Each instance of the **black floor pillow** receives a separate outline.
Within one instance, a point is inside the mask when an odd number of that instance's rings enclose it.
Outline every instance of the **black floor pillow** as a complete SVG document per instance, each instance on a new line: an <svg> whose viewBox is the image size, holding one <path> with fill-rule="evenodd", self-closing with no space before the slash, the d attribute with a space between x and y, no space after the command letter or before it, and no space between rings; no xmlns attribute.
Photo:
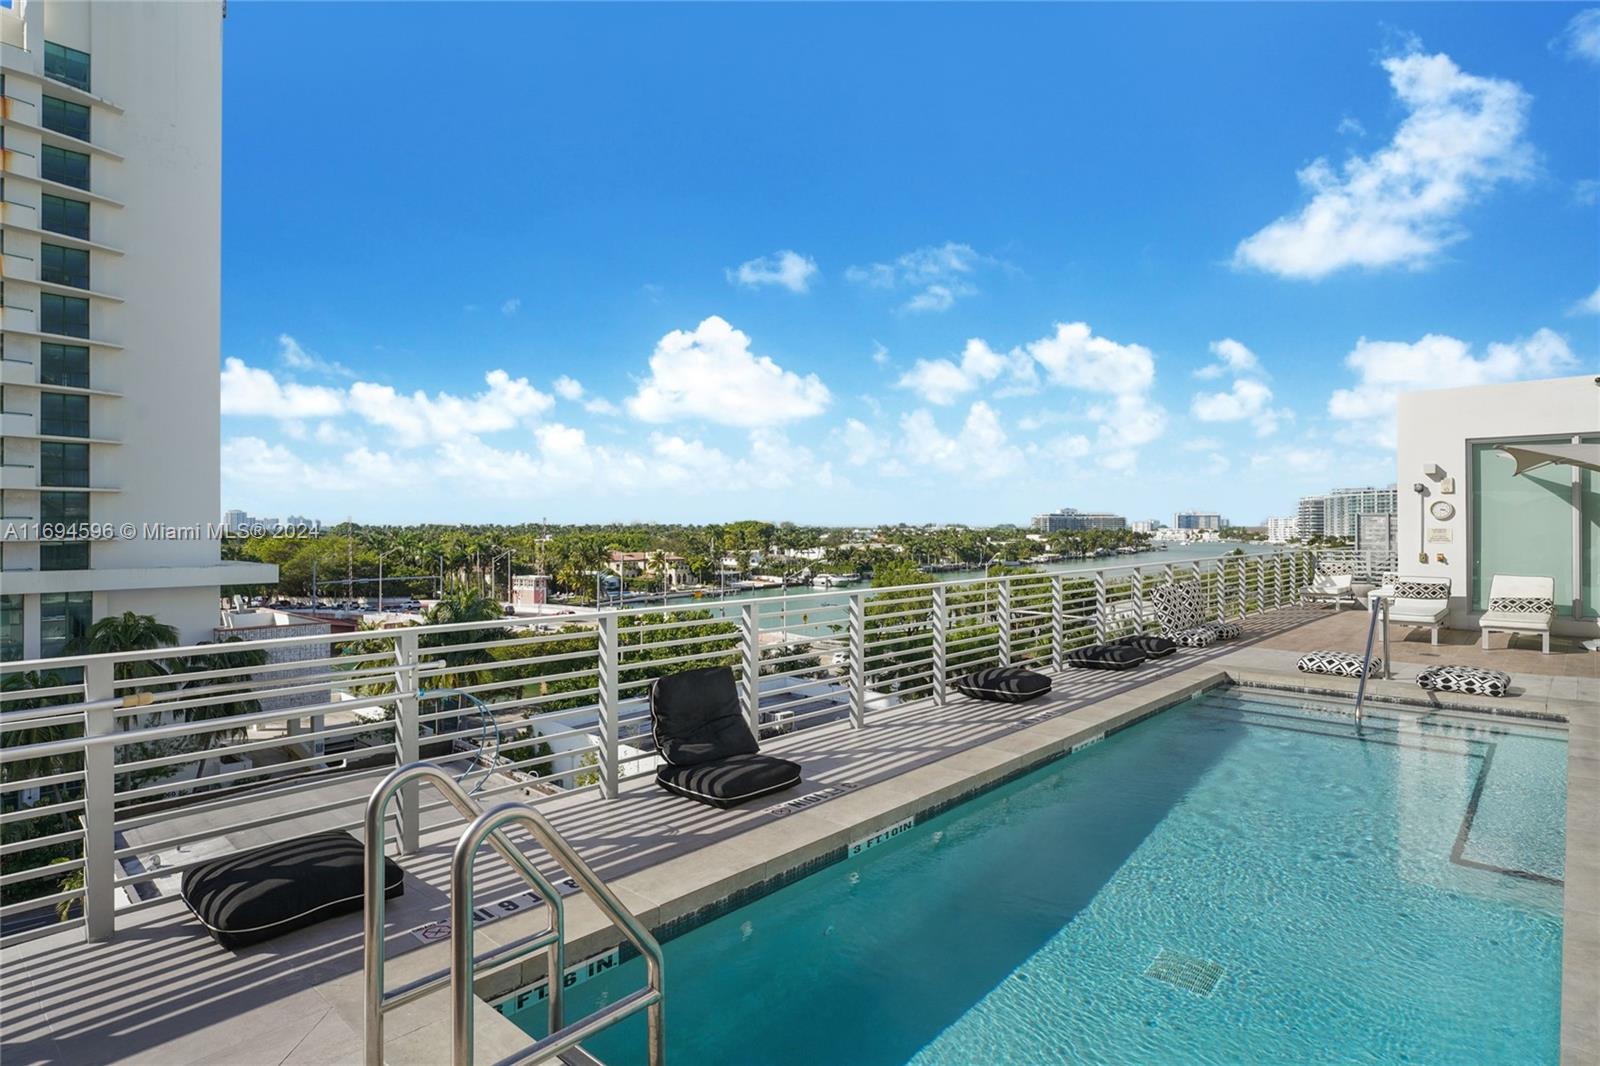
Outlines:
<svg viewBox="0 0 1600 1066"><path fill-rule="evenodd" d="M792 787L801 781L801 767L794 762L761 754L743 754L716 761L685 766L663 765L657 772L657 784L667 791L720 808L728 808L747 801Z"/></svg>
<svg viewBox="0 0 1600 1066"><path fill-rule="evenodd" d="M1160 658L1174 653L1178 647L1177 643L1168 638L1153 634L1134 634L1117 638L1107 643L1112 645L1130 647L1141 652L1148 658Z"/></svg>
<svg viewBox="0 0 1600 1066"><path fill-rule="evenodd" d="M185 903L221 947L235 949L260 942L344 913L362 910L364 891L364 845L346 832L334 831L282 842L206 862L184 871L180 892ZM404 871L397 863L385 857L385 896L390 899L404 893Z"/></svg>
<svg viewBox="0 0 1600 1066"><path fill-rule="evenodd" d="M1144 653L1131 646L1116 644L1098 644L1068 651L1063 659L1067 665L1078 668L1113 670L1123 670L1135 668L1145 662L1147 657Z"/></svg>
<svg viewBox="0 0 1600 1066"><path fill-rule="evenodd" d="M1051 680L1044 675L1022 667L991 667L968 674L955 682L954 687L961 693L979 699L996 702L1019 703L1044 695L1051 690Z"/></svg>

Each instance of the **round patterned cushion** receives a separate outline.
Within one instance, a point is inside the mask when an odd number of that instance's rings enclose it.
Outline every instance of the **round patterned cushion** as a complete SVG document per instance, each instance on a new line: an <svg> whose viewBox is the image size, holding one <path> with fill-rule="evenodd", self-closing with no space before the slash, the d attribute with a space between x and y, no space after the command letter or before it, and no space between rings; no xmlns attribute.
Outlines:
<svg viewBox="0 0 1600 1066"><path fill-rule="evenodd" d="M1419 687L1432 691L1444 691L1501 697L1507 694L1511 680L1509 674L1496 670L1455 665L1445 665L1426 668L1419 675L1417 681Z"/></svg>
<svg viewBox="0 0 1600 1066"><path fill-rule="evenodd" d="M1362 657L1353 653L1323 650L1310 652L1300 658L1297 664L1297 669L1302 672L1357 678L1362 675ZM1369 663L1367 671L1368 675L1381 674L1383 667L1382 658L1373 658Z"/></svg>

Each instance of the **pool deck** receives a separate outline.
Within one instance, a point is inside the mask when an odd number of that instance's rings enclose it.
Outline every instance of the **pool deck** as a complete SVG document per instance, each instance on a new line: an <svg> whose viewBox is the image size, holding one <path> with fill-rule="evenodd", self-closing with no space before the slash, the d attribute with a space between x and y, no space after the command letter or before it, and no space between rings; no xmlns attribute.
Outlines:
<svg viewBox="0 0 1600 1066"><path fill-rule="evenodd" d="M838 722L770 742L763 749L800 761L807 775L800 788L746 808L721 812L669 796L647 780L628 783L614 802L588 794L549 800L540 808L643 922L665 939L833 861L858 842L915 814L951 804L1211 686L1231 680L1344 694L1350 683L1293 673L1293 661L1306 647L1359 648L1347 631L1359 613L1293 609L1251 618L1243 640L1178 654L1126 674L1068 671L1045 699L1017 705L982 703L952 696L942 707L927 700L873 713L861 731ZM179 903L120 916L115 940L85 945L76 930L8 948L0 962L0 1056L8 1066L42 1062L263 1063L344 1063L361 1061L362 983L360 915L348 915L239 952L224 951L203 934ZM1600 1062L1600 655L1568 649L1524 664L1521 650L1499 652L1514 679L1514 695L1498 701L1424 694L1408 679L1430 660L1395 629L1398 679L1373 683L1372 694L1452 709L1509 711L1570 721L1562 1040L1562 1063ZM445 967L447 945L421 942L411 931L447 917L448 854L458 830L442 824L425 830L421 850L407 859L407 893L389 904L389 985ZM385 1058L392 1063L448 1062L451 1026L443 991L389 1014ZM596 908L582 897L566 900L569 965L609 949L618 940ZM528 1038L482 1002L475 1016L480 1061L516 1053ZM542 910L533 908L478 927L479 950L543 929ZM543 977L543 961L537 958L478 986L479 997L492 1002ZM482 862L477 899L487 902L515 894L522 883L495 861ZM239 846L314 829L288 809L279 825L230 841ZM667 1025L693 1024L670 1011Z"/></svg>

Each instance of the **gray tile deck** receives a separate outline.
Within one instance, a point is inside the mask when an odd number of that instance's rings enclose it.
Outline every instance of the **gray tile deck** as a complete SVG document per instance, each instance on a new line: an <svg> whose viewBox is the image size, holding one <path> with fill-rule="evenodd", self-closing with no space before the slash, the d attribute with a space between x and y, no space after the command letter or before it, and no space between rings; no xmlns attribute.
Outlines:
<svg viewBox="0 0 1600 1066"><path fill-rule="evenodd" d="M551 820L648 925L659 928L724 904L739 891L802 866L931 804L957 798L1054 756L1079 741L1222 680L1305 682L1270 644L1318 614L1288 611L1252 620L1245 641L1172 657L1128 675L1070 672L1044 702L1005 706L954 698L941 708L927 701L879 713L859 732L839 723L794 734L766 746L804 764L808 780L796 793L838 792L813 806L788 808L789 794L766 806L717 812L664 794L647 781L629 782L615 802L584 794L540 804ZM5 1062L328 1063L358 1061L362 1026L359 916L346 916L237 953L221 950L202 934L179 904L165 904L121 917L115 941L82 945L73 931L7 949L0 972L0 1055ZM1578 809L1584 794L1600 801L1600 716L1574 713L1568 828L1567 959L1563 1022L1564 1062L1594 1062L1594 1019L1600 1016L1600 886L1596 884L1600 823ZM407 860L407 894L389 905L390 985L445 966L445 945L420 945L409 930L445 917L448 856L456 830L442 822L424 833L423 848ZM388 1017L386 1057L392 1062L448 1062L449 1021L441 993L395 1012ZM567 899L570 962L609 948L617 938L587 899ZM486 1006L476 1014L481 1059L509 1054L526 1038ZM1504 705L1557 714L1596 703L1592 679L1580 677L1576 701L1532 687ZM541 912L533 910L479 927L479 947L508 942L544 926ZM479 995L493 1000L542 976L542 959L479 985ZM511 872L485 860L477 897L488 902L521 889ZM303 831L317 822L286 811L271 835ZM1420 691L1400 679L1383 686L1414 700Z"/></svg>

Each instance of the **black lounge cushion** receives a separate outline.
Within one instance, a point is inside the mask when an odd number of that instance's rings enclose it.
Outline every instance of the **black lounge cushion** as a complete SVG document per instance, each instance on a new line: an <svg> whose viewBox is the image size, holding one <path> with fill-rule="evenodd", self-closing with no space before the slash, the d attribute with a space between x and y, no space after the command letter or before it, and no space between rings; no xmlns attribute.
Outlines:
<svg viewBox="0 0 1600 1066"><path fill-rule="evenodd" d="M364 897L363 844L347 833L334 831L277 843L206 862L184 871L180 887L184 902L221 947L235 949L269 939L340 914L362 910ZM396 863L385 857L385 896L390 899L404 893L404 870Z"/></svg>
<svg viewBox="0 0 1600 1066"><path fill-rule="evenodd" d="M721 809L797 785L802 778L799 764L758 753L758 743L740 707L733 671L726 667L708 667L662 676L650 688L650 707L654 740L666 764L658 769L656 781L663 789Z"/></svg>
<svg viewBox="0 0 1600 1066"><path fill-rule="evenodd" d="M1051 690L1051 680L1044 675L1025 668L1012 666L985 668L963 676L953 684L960 693L979 699L996 702L1019 703L1044 695Z"/></svg>
<svg viewBox="0 0 1600 1066"><path fill-rule="evenodd" d="M753 753L737 755L716 761L691 765L666 765L658 770L656 780L662 789L723 809L795 786L801 779L801 767L794 762L762 754Z"/></svg>
<svg viewBox="0 0 1600 1066"><path fill-rule="evenodd" d="M1119 637L1107 643L1113 646L1126 646L1141 652L1148 658L1161 658L1175 653L1178 647L1177 643L1169 638L1154 634L1145 634L1141 633Z"/></svg>
<svg viewBox="0 0 1600 1066"><path fill-rule="evenodd" d="M1104 643L1073 649L1065 654L1064 661L1067 665L1079 668L1122 670L1135 668L1146 661L1147 655L1131 645Z"/></svg>
<svg viewBox="0 0 1600 1066"><path fill-rule="evenodd" d="M758 752L758 743L741 709L732 671L726 667L707 667L667 675L655 680L650 689L650 707L655 743L666 763L676 766L689 766Z"/></svg>

